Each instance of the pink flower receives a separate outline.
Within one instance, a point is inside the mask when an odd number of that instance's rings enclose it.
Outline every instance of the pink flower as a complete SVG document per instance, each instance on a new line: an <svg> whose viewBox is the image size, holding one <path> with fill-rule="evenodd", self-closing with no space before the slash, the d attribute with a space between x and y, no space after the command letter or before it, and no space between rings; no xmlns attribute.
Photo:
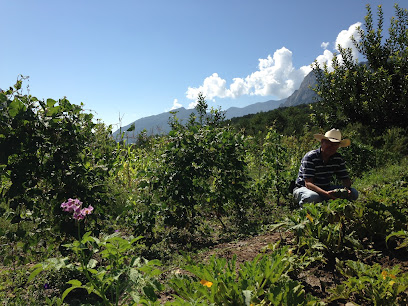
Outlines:
<svg viewBox="0 0 408 306"><path fill-rule="evenodd" d="M69 212L73 212L73 218L76 220L81 220L85 218L85 216L91 214L94 208L90 205L90 206L86 208L82 208L82 204L83 204L79 199L75 199L69 198L68 201L61 204L61 209L62 207L64 211Z"/></svg>
<svg viewBox="0 0 408 306"><path fill-rule="evenodd" d="M85 215L91 214L94 208L90 205L89 207L85 208L82 209L81 212L84 216Z"/></svg>
<svg viewBox="0 0 408 306"><path fill-rule="evenodd" d="M73 217L75 220L81 220L85 218L85 217L84 213L83 215L81 211L77 212L78 211L74 212Z"/></svg>
<svg viewBox="0 0 408 306"><path fill-rule="evenodd" d="M62 207L64 211L68 212L72 212L76 210L81 207L82 203L77 199L74 200L74 199L69 198L67 202L62 203L61 206Z"/></svg>

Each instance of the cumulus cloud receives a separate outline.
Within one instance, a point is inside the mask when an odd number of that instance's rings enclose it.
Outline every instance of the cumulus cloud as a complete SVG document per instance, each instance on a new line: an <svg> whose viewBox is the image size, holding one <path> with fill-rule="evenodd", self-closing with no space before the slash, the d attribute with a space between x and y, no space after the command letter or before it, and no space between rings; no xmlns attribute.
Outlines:
<svg viewBox="0 0 408 306"><path fill-rule="evenodd" d="M329 42L322 42L321 47L326 50L328 48L329 44Z"/></svg>
<svg viewBox="0 0 408 306"><path fill-rule="evenodd" d="M352 52L354 58L358 58L358 52L353 43L350 37L354 37L358 42L361 38L357 30L357 28L361 26L361 25L360 21L354 24L350 26L348 30L344 30L339 33L335 42L336 50L339 51L338 45L339 47L339 45L343 48L349 48L353 51Z"/></svg>
<svg viewBox="0 0 408 306"><path fill-rule="evenodd" d="M361 22L357 22L349 27L347 30L342 30L338 35L335 42L335 51L339 52L339 44L343 48L349 48L352 50L352 54L355 59L357 59L359 54L353 43L351 38L354 37L359 42L361 38L357 30L357 28L361 26ZM332 68L332 61L334 54L333 52L325 48L323 54L319 55L316 60L321 68L326 63L330 71ZM329 43L322 43L321 47L327 46L325 45ZM341 64L341 60L342 62L341 56L338 57Z"/></svg>
<svg viewBox="0 0 408 306"><path fill-rule="evenodd" d="M241 77L233 78L231 83L227 86L227 81L215 73L205 79L202 85L197 87L189 87L186 93L187 98L194 101L189 104L189 108L195 107L198 94L201 91L205 97L210 100L215 101L215 98L237 98L244 95L273 96L280 99L285 98L292 94L295 90L299 88L300 84L304 78L312 69L310 65L304 66L297 69L293 66L292 57L292 52L283 46L281 49L276 50L273 56L269 55L265 58L259 59L258 68L256 71L245 77ZM347 30L340 31L334 43L337 53L339 45L344 48L351 48L354 57L358 58L358 52L354 46L351 39L352 35L357 41L361 40L356 27L362 26L360 22L351 25ZM330 42L324 42L320 45L324 50L323 54L317 56L316 60L321 67L325 64L331 69L331 63L334 53L328 49Z"/></svg>
<svg viewBox="0 0 408 306"><path fill-rule="evenodd" d="M173 104L173 105L170 110L171 110L171 111L182 107L182 106L178 101L178 99L174 99Z"/></svg>
<svg viewBox="0 0 408 306"><path fill-rule="evenodd" d="M298 69L294 68L292 62L292 52L284 47L274 52L273 56L268 55L266 59L259 59L258 70L249 75L244 78L234 78L229 86L227 86L227 81L215 73L205 79L202 85L198 87L189 87L186 93L187 98L193 100L197 98L199 92L202 92L207 99L212 100L216 98L237 98L243 95L253 95L266 96L270 95L279 98L284 98L288 96L299 87L302 80L311 70L311 66L304 66ZM192 102L189 107L193 107L196 103Z"/></svg>
<svg viewBox="0 0 408 306"><path fill-rule="evenodd" d="M328 50L324 50L323 54L319 55L316 59L317 64L318 62L319 67L323 67L326 64L329 68L331 71L332 64L332 60L334 55L333 52L332 52Z"/></svg>

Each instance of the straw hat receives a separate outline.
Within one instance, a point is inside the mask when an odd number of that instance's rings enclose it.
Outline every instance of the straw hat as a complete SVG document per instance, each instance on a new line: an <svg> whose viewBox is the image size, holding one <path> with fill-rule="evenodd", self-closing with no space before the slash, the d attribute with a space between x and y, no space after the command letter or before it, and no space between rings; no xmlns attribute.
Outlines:
<svg viewBox="0 0 408 306"><path fill-rule="evenodd" d="M324 135L320 134L314 134L314 138L320 141L323 139L326 139L332 142L336 143L340 143L339 147L346 147L350 145L351 141L348 139L342 139L342 136L340 130L336 129L332 129L329 131L327 131Z"/></svg>

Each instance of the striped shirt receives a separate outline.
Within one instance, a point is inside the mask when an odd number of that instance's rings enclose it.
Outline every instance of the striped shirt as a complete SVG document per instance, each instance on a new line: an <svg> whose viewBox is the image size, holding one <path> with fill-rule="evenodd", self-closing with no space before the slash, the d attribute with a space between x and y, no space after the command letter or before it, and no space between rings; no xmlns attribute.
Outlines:
<svg viewBox="0 0 408 306"><path fill-rule="evenodd" d="M304 179L309 178L313 178L313 183L319 187L323 189L328 190L333 176L334 174L340 180L349 178L348 172L345 165L345 162L340 154L336 152L335 154L331 156L326 165L323 161L321 153L321 148L308 152L303 158L299 170L298 176L296 180L296 186L299 187L305 186L305 182Z"/></svg>

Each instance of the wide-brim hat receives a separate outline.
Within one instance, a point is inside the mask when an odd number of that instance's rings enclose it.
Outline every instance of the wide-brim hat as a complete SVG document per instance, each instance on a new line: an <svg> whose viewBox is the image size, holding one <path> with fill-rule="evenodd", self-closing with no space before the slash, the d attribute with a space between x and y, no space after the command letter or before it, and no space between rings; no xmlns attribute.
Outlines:
<svg viewBox="0 0 408 306"><path fill-rule="evenodd" d="M342 139L342 136L340 130L336 129L332 129L329 131L327 131L324 135L320 134L314 134L314 138L320 141L323 139L325 139L335 143L339 143L339 147L346 147L350 145L351 143L352 142L348 139Z"/></svg>

